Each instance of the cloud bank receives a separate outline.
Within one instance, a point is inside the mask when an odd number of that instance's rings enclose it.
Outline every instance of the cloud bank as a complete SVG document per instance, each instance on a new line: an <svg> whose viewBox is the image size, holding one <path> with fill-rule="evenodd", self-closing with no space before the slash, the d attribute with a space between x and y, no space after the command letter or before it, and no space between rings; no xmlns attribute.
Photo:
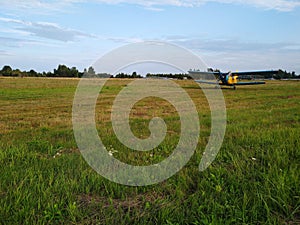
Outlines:
<svg viewBox="0 0 300 225"><path fill-rule="evenodd" d="M215 39L206 39L208 40L188 38L183 36L179 37L167 37L165 40L193 50L197 55L201 56L210 67L221 69L222 71L237 70L241 71L246 70L284 69L291 71L297 71L298 74L300 70L300 44L293 42L279 42L275 43L253 42L246 42L241 40L231 39L225 39L221 40Z"/></svg>
<svg viewBox="0 0 300 225"><path fill-rule="evenodd" d="M186 7L198 7L204 4L212 2L212 3L233 4L243 5L255 7L264 9L268 10L287 11L292 11L296 8L300 6L300 0L160 0L97 0L93 0L89 1L85 0L64 0L58 1L56 0L52 1L30 0L25 1L21 0L12 0L10 1L6 1L0 2L1 7L11 8L32 9L58 10L62 10L69 6L73 5L77 3L87 3L89 2L105 4L130 4L142 6L151 10L155 10L159 11L161 7L167 6Z"/></svg>

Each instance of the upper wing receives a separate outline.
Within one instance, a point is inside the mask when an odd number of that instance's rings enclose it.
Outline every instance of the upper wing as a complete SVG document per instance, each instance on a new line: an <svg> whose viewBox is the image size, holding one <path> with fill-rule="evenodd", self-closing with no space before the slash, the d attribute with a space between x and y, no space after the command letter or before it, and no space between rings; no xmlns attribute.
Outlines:
<svg viewBox="0 0 300 225"><path fill-rule="evenodd" d="M251 71L237 72L233 72L231 73L235 76L239 76L240 79L260 79L273 78L273 77L278 75L279 71L280 70L267 70L263 71Z"/></svg>

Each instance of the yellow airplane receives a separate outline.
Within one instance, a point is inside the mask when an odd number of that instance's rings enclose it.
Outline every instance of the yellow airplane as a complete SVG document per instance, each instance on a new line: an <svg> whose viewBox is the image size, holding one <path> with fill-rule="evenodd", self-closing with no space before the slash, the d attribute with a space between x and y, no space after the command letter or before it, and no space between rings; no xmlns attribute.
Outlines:
<svg viewBox="0 0 300 225"><path fill-rule="evenodd" d="M233 74L231 71L227 73L215 72L205 72L193 71L189 71L190 76L196 81L194 82L202 83L218 85L225 86L230 86L234 88L232 89L236 89L236 86L243 85L258 85L265 84L265 82L264 81L246 82L239 82L238 79L238 72L237 72ZM207 80L198 80L197 77L200 73L200 75L205 75L212 74L216 76L217 78L217 82L215 82Z"/></svg>

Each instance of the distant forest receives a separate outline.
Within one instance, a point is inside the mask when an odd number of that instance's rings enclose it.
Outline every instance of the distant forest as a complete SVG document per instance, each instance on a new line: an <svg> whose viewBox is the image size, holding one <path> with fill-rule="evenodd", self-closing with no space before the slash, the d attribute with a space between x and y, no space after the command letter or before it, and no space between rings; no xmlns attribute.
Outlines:
<svg viewBox="0 0 300 225"><path fill-rule="evenodd" d="M57 69L54 69L53 72L37 72L32 69L28 71L22 71L19 69L12 69L9 65L5 65L0 72L0 76L9 77L49 77L80 78L84 76L84 75L88 77L117 78L145 78L135 72L131 73L133 74L120 73L114 76L106 73L96 74L96 73L93 67L90 67L81 72L75 67L70 68L65 65L58 65ZM183 79L190 79L192 78L187 74L152 74L148 73L146 76L148 78L162 78ZM293 72L289 72L281 70L278 70L278 73L274 76L273 74L271 77L274 79L299 79L300 75L296 75L294 71ZM270 79L270 75L271 74L265 73L259 78L264 79ZM213 72L219 72L219 70L213 70Z"/></svg>

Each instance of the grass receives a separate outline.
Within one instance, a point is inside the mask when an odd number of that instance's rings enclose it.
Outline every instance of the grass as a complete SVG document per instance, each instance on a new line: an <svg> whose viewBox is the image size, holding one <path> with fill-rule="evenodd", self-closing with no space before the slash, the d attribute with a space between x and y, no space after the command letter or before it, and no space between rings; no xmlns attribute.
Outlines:
<svg viewBox="0 0 300 225"><path fill-rule="evenodd" d="M199 142L196 152L188 164L174 176L160 184L144 187L130 187L112 183L99 175L89 167L79 152L73 135L71 117L72 103L78 80L64 79L21 78L0 78L0 224L230 224L300 224L300 216L300 82L281 81L269 81L266 85L242 87L234 91L230 89L223 89L227 107L227 130L223 145L216 159L210 167L201 174L197 169L210 132L210 114L205 97L199 88L191 81L178 81L194 101L198 110L201 127ZM99 98L96 117L99 133L108 150L118 159L135 165L148 165L159 162L169 155L177 144L180 133L180 125L178 115L169 103L161 99L148 98L136 104L131 113L131 127L135 135L141 138L149 137L148 122L154 116L163 116L168 126L168 132L165 140L158 148L146 153L138 153L124 147L114 135L110 120L111 105L118 92L129 83L129 80L113 80L108 82Z"/></svg>

